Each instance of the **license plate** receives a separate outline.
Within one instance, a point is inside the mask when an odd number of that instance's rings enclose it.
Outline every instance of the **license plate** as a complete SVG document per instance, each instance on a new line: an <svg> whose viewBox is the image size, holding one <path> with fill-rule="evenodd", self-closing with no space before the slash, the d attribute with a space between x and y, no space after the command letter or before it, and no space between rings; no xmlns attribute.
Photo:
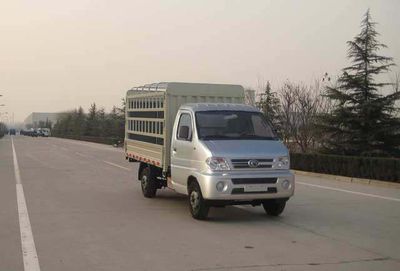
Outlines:
<svg viewBox="0 0 400 271"><path fill-rule="evenodd" d="M264 184L253 184L249 185L246 185L244 188L244 192L263 192L268 190L268 187Z"/></svg>

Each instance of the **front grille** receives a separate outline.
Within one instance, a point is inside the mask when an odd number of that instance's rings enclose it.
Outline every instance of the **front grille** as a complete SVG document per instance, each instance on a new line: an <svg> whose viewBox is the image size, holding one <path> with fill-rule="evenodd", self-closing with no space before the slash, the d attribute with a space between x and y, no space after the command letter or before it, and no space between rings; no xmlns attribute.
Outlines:
<svg viewBox="0 0 400 271"><path fill-rule="evenodd" d="M236 185L239 184L274 184L277 182L277 178L232 178L232 183Z"/></svg>
<svg viewBox="0 0 400 271"><path fill-rule="evenodd" d="M245 193L244 188L236 188L232 189L231 195L232 194L266 194L277 193L277 188L275 187L270 187L266 190L268 191L260 191L250 192L246 192Z"/></svg>
<svg viewBox="0 0 400 271"><path fill-rule="evenodd" d="M273 159L231 159L231 162L234 168L238 169L255 168L253 169L264 168L271 168L273 163ZM257 163L259 164L255 167L251 167L249 164L250 161L253 161L251 160L259 162Z"/></svg>

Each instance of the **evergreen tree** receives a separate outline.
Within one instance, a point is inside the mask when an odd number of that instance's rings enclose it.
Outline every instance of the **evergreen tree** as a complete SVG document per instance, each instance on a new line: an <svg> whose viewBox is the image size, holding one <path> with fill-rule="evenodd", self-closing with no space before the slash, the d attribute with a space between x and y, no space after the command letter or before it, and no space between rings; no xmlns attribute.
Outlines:
<svg viewBox="0 0 400 271"><path fill-rule="evenodd" d="M115 142L124 140L125 130L125 113L124 109L125 103L123 103L121 108L114 106L109 114L102 108L98 109L97 105L94 102L89 109L88 114L85 114L84 110L80 107L71 111L60 114L52 130L52 134L55 136L71 136L75 138L96 137L113 139Z"/></svg>
<svg viewBox="0 0 400 271"><path fill-rule="evenodd" d="M112 137L122 139L124 138L125 130L125 115L122 109L115 106L114 106L111 111L109 115L111 133Z"/></svg>
<svg viewBox="0 0 400 271"><path fill-rule="evenodd" d="M72 122L73 122L72 118L72 114L73 113L70 112L66 113L63 119L62 124L62 133L65 135L72 135L73 130L72 127Z"/></svg>
<svg viewBox="0 0 400 271"><path fill-rule="evenodd" d="M325 95L334 101L334 108L331 114L322 115L321 129L330 136L325 143L325 147L330 152L349 155L395 155L399 153L400 139L400 119L395 117L397 109L395 105L396 100L400 99L400 92L385 95L381 94L381 89L392 84L384 82L377 82L376 78L381 74L387 72L393 64L392 58L384 56L378 54L380 49L387 47L377 40L378 33L375 29L376 23L372 21L369 9L361 22L361 32L352 41L348 41L348 57L351 61L352 65L343 69L343 73L339 78L336 87L327 87Z"/></svg>
<svg viewBox="0 0 400 271"><path fill-rule="evenodd" d="M97 113L98 119L98 130L99 132L97 136L104 137L110 136L109 131L110 133L109 127L107 127L107 119L106 115L105 110L104 108L100 108Z"/></svg>
<svg viewBox="0 0 400 271"><path fill-rule="evenodd" d="M99 136L99 121L97 107L95 103L94 103L90 106L89 110L86 123L85 135L90 136Z"/></svg>
<svg viewBox="0 0 400 271"><path fill-rule="evenodd" d="M83 135L86 123L86 117L84 111L82 107L79 107L78 110L75 110L73 115L73 133L74 135L79 137Z"/></svg>
<svg viewBox="0 0 400 271"><path fill-rule="evenodd" d="M126 102L125 98L122 98L121 103L121 107L117 107L115 108L115 112L117 116L116 127L116 136L122 140L123 142L125 135L125 118L126 106Z"/></svg>
<svg viewBox="0 0 400 271"><path fill-rule="evenodd" d="M267 81L265 88L263 93L260 94L260 98L258 104L257 102L257 107L263 112L266 118L274 127L278 132L279 134L281 125L280 124L279 114L280 108L280 101L278 97L276 92L273 92L269 81Z"/></svg>

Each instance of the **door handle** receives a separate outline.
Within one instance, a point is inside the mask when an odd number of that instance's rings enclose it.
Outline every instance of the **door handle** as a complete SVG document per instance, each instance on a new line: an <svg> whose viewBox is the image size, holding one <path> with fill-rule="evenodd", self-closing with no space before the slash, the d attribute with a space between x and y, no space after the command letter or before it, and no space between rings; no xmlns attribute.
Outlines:
<svg viewBox="0 0 400 271"><path fill-rule="evenodd" d="M176 147L173 147L173 152L176 152L177 151Z"/></svg>

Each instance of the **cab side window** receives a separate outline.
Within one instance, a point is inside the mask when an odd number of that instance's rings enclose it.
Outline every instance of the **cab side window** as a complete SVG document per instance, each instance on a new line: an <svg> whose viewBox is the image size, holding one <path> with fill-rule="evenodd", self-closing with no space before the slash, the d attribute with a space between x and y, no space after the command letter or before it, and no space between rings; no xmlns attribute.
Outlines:
<svg viewBox="0 0 400 271"><path fill-rule="evenodd" d="M178 140L191 141L192 137L192 123L190 114L186 113L182 113L180 116L177 132L177 138Z"/></svg>

